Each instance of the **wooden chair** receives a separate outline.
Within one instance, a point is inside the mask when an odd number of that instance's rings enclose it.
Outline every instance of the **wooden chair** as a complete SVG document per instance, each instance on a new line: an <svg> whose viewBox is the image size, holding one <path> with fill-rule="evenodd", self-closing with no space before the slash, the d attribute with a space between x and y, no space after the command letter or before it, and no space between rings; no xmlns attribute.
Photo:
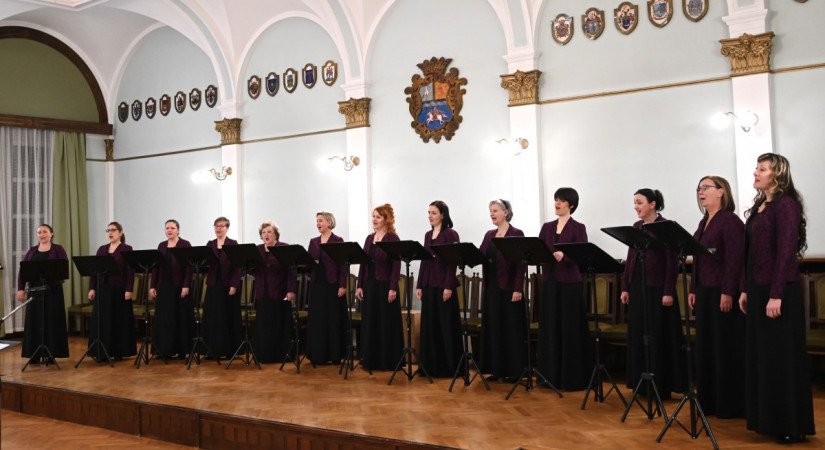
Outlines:
<svg viewBox="0 0 825 450"><path fill-rule="evenodd" d="M806 338L806 346L808 354L821 355L825 354L825 273L818 270L825 270L825 267L821 267L816 265L807 265L803 263L800 268L803 270L802 277L803 299L805 306Z"/></svg>

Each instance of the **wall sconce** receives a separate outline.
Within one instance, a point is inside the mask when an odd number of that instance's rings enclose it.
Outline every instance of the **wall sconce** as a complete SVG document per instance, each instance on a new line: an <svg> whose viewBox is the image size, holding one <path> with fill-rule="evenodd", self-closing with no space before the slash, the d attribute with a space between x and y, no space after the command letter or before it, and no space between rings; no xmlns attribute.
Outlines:
<svg viewBox="0 0 825 450"><path fill-rule="evenodd" d="M521 154L523 150L527 149L529 145L529 140L522 138L515 138L513 144L514 151L513 152L516 157ZM503 138L496 141L496 143L501 144L506 144L510 145L510 141L504 138Z"/></svg>
<svg viewBox="0 0 825 450"><path fill-rule="evenodd" d="M749 109L744 112L740 112L739 116L733 112L720 112L711 117L711 125L720 130L725 128L729 122L729 119L732 118L735 124L739 126L743 131L747 133L759 122L759 118L757 114Z"/></svg>
<svg viewBox="0 0 825 450"><path fill-rule="evenodd" d="M215 178L216 180L221 181L225 180L228 176L232 174L232 168L230 167L223 166L220 172L216 171L217 170L213 168L209 169L209 170Z"/></svg>
<svg viewBox="0 0 825 450"><path fill-rule="evenodd" d="M328 158L327 158L330 162L335 161L333 160L338 159L343 162L345 171L350 171L356 166L360 165L360 158L356 156L343 157L339 156L333 156Z"/></svg>

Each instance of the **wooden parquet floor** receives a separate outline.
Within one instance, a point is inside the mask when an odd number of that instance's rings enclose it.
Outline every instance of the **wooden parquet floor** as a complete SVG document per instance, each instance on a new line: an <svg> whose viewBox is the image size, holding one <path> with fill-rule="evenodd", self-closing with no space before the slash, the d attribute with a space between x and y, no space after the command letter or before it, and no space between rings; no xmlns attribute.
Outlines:
<svg viewBox="0 0 825 450"><path fill-rule="evenodd" d="M371 375L359 368L345 380L338 372L338 366L312 366L305 361L299 375L290 363L280 372L277 364L264 365L262 371L235 361L228 371L211 360L187 370L184 361L170 361L168 365L157 359L135 370L133 358L116 363L114 368L86 359L77 370L74 365L85 350L86 339L70 338L70 358L57 360L63 368L32 366L21 372L25 359L19 357L19 347L0 353L0 374L4 382L13 382L93 393L129 399L366 435L468 449L508 449L591 448L618 449L653 448L665 419L648 420L637 406L633 406L625 423L619 421L624 410L615 392L602 403L596 403L591 395L586 410L579 409L585 392L565 392L562 399L550 390L541 388L528 392L519 387L509 401L504 399L512 384L492 383L488 393L478 378L468 388L458 381L452 393L447 392L451 379L437 379L432 385L419 376L410 382L400 371L391 386L387 385L391 372L375 372ZM711 426L721 448L769 448L775 446L773 440L746 430L744 420L721 420L709 417ZM703 435L695 440L675 425L668 431L661 444L664 448L711 448L710 440ZM825 448L825 387L815 386L814 402L817 428L821 433L799 447ZM89 427L67 425L81 430L72 433L82 437L88 434ZM5 442L8 430L4 411L2 437ZM674 400L665 403L667 411L672 412L678 402ZM679 417L689 423L686 408ZM631 392L620 385L627 399Z"/></svg>

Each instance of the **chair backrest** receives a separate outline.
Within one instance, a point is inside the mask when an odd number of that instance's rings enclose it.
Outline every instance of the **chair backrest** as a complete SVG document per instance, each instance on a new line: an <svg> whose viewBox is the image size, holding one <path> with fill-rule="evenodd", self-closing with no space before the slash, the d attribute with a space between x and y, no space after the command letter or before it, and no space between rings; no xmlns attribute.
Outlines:
<svg viewBox="0 0 825 450"><path fill-rule="evenodd" d="M405 274L400 275L398 292L397 295L400 300L400 304L401 308L406 308L407 302L408 301L406 288L407 284L407 278ZM415 286L414 275L410 274L409 280L410 286L409 296L415 296Z"/></svg>
<svg viewBox="0 0 825 450"><path fill-rule="evenodd" d="M297 285L296 300L296 306L299 311L303 311L307 309L308 302L309 286L309 274L305 273L298 274Z"/></svg>
<svg viewBox="0 0 825 450"><path fill-rule="evenodd" d="M811 328L820 328L825 326L825 273L803 273L803 296L806 307L805 312L806 332Z"/></svg>
<svg viewBox="0 0 825 450"><path fill-rule="evenodd" d="M539 316L541 305L541 276L537 273L533 273L526 279L523 292L525 295L529 295L530 304L531 323L535 323L538 322L540 315Z"/></svg>
<svg viewBox="0 0 825 450"><path fill-rule="evenodd" d="M132 295L132 304L142 305L146 303L146 296L147 292L144 288L144 274L137 272L134 275ZM151 275L149 275L150 281L151 283Z"/></svg>
<svg viewBox="0 0 825 450"><path fill-rule="evenodd" d="M599 320L614 324L621 322L620 293L619 274L613 273L595 274L595 289L597 308ZM584 297L586 304L586 309L589 319L595 315L593 309L590 283L585 280L584 287Z"/></svg>

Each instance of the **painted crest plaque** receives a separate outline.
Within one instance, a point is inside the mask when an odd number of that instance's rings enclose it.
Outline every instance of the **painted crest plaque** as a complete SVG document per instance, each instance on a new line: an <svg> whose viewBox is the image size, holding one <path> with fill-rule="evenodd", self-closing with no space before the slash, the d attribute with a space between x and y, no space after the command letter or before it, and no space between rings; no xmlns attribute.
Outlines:
<svg viewBox="0 0 825 450"><path fill-rule="evenodd" d="M129 115L129 106L126 102L121 102L118 107L118 119L123 123L128 119Z"/></svg>
<svg viewBox="0 0 825 450"><path fill-rule="evenodd" d="M152 96L145 101L145 111L147 119L151 119L155 116L156 112L156 101Z"/></svg>
<svg viewBox="0 0 825 450"><path fill-rule="evenodd" d="M604 11L591 6L581 17L583 32L588 39L595 40L603 33L605 26L605 18Z"/></svg>
<svg viewBox="0 0 825 450"><path fill-rule="evenodd" d="M287 92L292 93L296 88L298 84L298 77L297 72L294 68L289 68L284 72L283 79L284 87Z"/></svg>
<svg viewBox="0 0 825 450"><path fill-rule="evenodd" d="M169 95L165 94L161 96L160 101L160 111L163 116L164 116L168 115L171 109L171 99Z"/></svg>
<svg viewBox="0 0 825 450"><path fill-rule="evenodd" d="M573 17L563 14L558 14L551 24L552 32L552 36L555 42L561 45L567 44L571 39L573 35Z"/></svg>
<svg viewBox="0 0 825 450"><path fill-rule="evenodd" d="M692 21L697 22L703 18L707 13L709 4L709 0L682 0L683 10L685 15L688 19Z"/></svg>
<svg viewBox="0 0 825 450"><path fill-rule="evenodd" d="M673 9L672 0L648 0L647 3L649 20L656 26L661 28L668 24L672 17L673 13Z"/></svg>
<svg viewBox="0 0 825 450"><path fill-rule="evenodd" d="M217 101L217 89L214 85L210 85L206 88L205 95L206 105L211 108L215 106Z"/></svg>
<svg viewBox="0 0 825 450"><path fill-rule="evenodd" d="M253 99L257 99L260 94L261 90L261 79L256 75L254 75L249 78L247 83L248 85L248 95Z"/></svg>
<svg viewBox="0 0 825 450"><path fill-rule="evenodd" d="M175 94L174 101L174 107L177 112L181 113L185 110L186 106L186 95L183 91L179 91Z"/></svg>
<svg viewBox="0 0 825 450"><path fill-rule="evenodd" d="M330 60L327 60L322 67L322 75L324 83L328 86L332 86L336 82L338 74L338 64Z"/></svg>
<svg viewBox="0 0 825 450"><path fill-rule="evenodd" d="M627 1L620 4L614 11L615 24L619 32L626 35L634 31L638 23L638 6Z"/></svg>
<svg viewBox="0 0 825 450"><path fill-rule="evenodd" d="M424 75L416 74L412 76L412 85L403 90L408 96L409 110L413 119L411 126L426 144L431 138L438 144L443 136L447 140L451 140L463 119L460 114L463 104L463 96L467 91L460 87L467 84L467 78L459 78L459 70L454 67L446 70L453 59L433 57L417 65Z"/></svg>
<svg viewBox="0 0 825 450"><path fill-rule="evenodd" d="M266 90L268 95L272 96L276 95L279 89L280 85L280 79L279 75L275 74L274 72L270 72L265 78L265 82Z"/></svg>
<svg viewBox="0 0 825 450"><path fill-rule="evenodd" d="M317 80L318 68L314 65L310 63L307 63L302 70L302 80L304 85L308 88L312 88L315 84Z"/></svg>
<svg viewBox="0 0 825 450"><path fill-rule="evenodd" d="M137 121L141 118L143 109L143 105L142 104L139 100L135 100L132 104L131 109L131 113L133 120Z"/></svg>
<svg viewBox="0 0 825 450"><path fill-rule="evenodd" d="M200 90L194 87L189 94L189 104L190 108L194 111L198 110L201 104L202 99Z"/></svg>

